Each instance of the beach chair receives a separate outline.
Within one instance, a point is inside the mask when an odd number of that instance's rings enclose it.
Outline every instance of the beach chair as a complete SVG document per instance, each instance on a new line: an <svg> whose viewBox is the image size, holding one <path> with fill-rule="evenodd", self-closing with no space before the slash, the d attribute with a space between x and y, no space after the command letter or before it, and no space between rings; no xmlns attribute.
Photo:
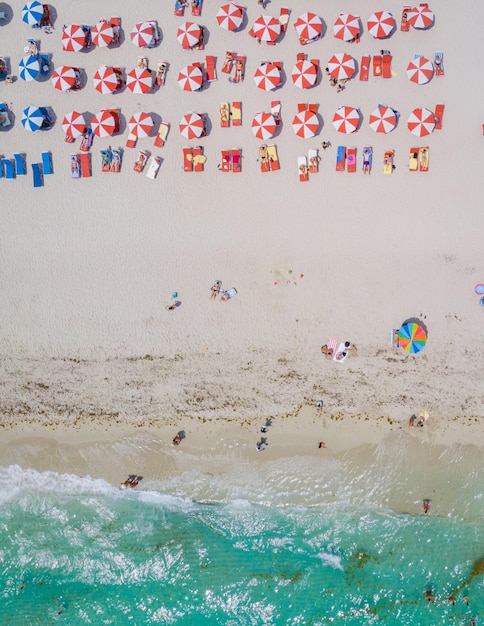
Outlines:
<svg viewBox="0 0 484 626"><path fill-rule="evenodd" d="M137 142L138 136L135 134L130 132L128 135L128 137L126 143L126 147L129 148L135 148Z"/></svg>
<svg viewBox="0 0 484 626"><path fill-rule="evenodd" d="M419 148L417 147L412 147L414 148L410 148L409 157L409 171L418 171L418 164Z"/></svg>
<svg viewBox="0 0 484 626"><path fill-rule="evenodd" d="M118 133L120 130L120 121L118 109L104 109L113 116L115 123L115 125L113 133Z"/></svg>
<svg viewBox="0 0 484 626"><path fill-rule="evenodd" d="M362 169L363 173L371 173L372 166L372 162L373 150L371 146L364 146L362 153Z"/></svg>
<svg viewBox="0 0 484 626"><path fill-rule="evenodd" d="M184 14L185 8L188 6L188 2L185 0L175 0L174 11L174 15L177 16L183 16Z"/></svg>
<svg viewBox="0 0 484 626"><path fill-rule="evenodd" d="M393 165L394 159L394 150L387 150L384 154L384 174L392 174L394 169Z"/></svg>
<svg viewBox="0 0 484 626"><path fill-rule="evenodd" d="M79 154L76 153L69 156L70 166L71 178L72 178L76 179L81 177L81 166Z"/></svg>
<svg viewBox="0 0 484 626"><path fill-rule="evenodd" d="M158 86L164 86L166 81L166 75L168 67L168 62L164 61L157 61L157 68L155 76L155 84Z"/></svg>
<svg viewBox="0 0 484 626"><path fill-rule="evenodd" d="M122 150L120 149L112 149L111 154L112 152L111 157L110 172L117 173L119 173L121 169L122 157Z"/></svg>
<svg viewBox="0 0 484 626"><path fill-rule="evenodd" d="M349 147L347 151L347 172L351 173L355 173L356 171L356 147Z"/></svg>
<svg viewBox="0 0 484 626"><path fill-rule="evenodd" d="M360 81L368 81L371 58L370 55L363 55L361 59L360 70L359 77Z"/></svg>
<svg viewBox="0 0 484 626"><path fill-rule="evenodd" d="M346 153L346 147L344 146L338 146L336 156L336 171L345 171Z"/></svg>
<svg viewBox="0 0 484 626"><path fill-rule="evenodd" d="M435 75L438 76L443 76L445 72L444 71L443 52L436 52L434 53L434 57Z"/></svg>
<svg viewBox="0 0 484 626"><path fill-rule="evenodd" d="M278 99L278 101L272 101L271 104L271 113L275 119L276 125L277 126L281 125L281 103Z"/></svg>
<svg viewBox="0 0 484 626"><path fill-rule="evenodd" d="M113 30L113 37L112 44L117 44L120 42L121 36L121 20L119 16L113 16L115 17L111 17L109 21Z"/></svg>
<svg viewBox="0 0 484 626"><path fill-rule="evenodd" d="M392 57L390 53L386 51L382 54L382 77L385 78L391 78L392 76L391 67L391 63Z"/></svg>
<svg viewBox="0 0 484 626"><path fill-rule="evenodd" d="M220 103L219 107L220 121L220 126L223 128L228 128L230 125L230 110L229 103L225 102L221 103Z"/></svg>
<svg viewBox="0 0 484 626"><path fill-rule="evenodd" d="M391 332L391 342L390 344L392 348L397 349L399 348L399 333L400 329L392 329Z"/></svg>
<svg viewBox="0 0 484 626"><path fill-rule="evenodd" d="M33 187L35 188L42 187L43 185L43 177L42 172L40 166L41 165L37 163L33 163L31 164L33 179Z"/></svg>
<svg viewBox="0 0 484 626"><path fill-rule="evenodd" d="M443 117L445 106L444 104L437 104L434 112L435 122L436 122L435 129L438 130L442 129L442 125Z"/></svg>
<svg viewBox="0 0 484 626"><path fill-rule="evenodd" d="M163 147L165 144L167 136L169 129L169 124L165 122L161 122L160 125L158 132L156 138L155 136L154 145L157 147Z"/></svg>
<svg viewBox="0 0 484 626"><path fill-rule="evenodd" d="M90 154L85 152L79 155L81 166L81 176L84 177L91 177L91 169Z"/></svg>
<svg viewBox="0 0 484 626"><path fill-rule="evenodd" d="M38 25L45 30L43 31L47 33L51 32L52 24L49 5L48 4L44 4L42 5L43 9L43 14Z"/></svg>
<svg viewBox="0 0 484 626"><path fill-rule="evenodd" d="M200 28L200 33L198 41L192 48L194 50L204 50L204 45L205 35L204 26L200 24L199 26Z"/></svg>
<svg viewBox="0 0 484 626"><path fill-rule="evenodd" d="M193 170L193 159L192 148L183 148L183 155L184 171L187 172L192 172Z"/></svg>
<svg viewBox="0 0 484 626"><path fill-rule="evenodd" d="M307 56L305 53L297 53L296 58L296 62L300 62L306 60Z"/></svg>
<svg viewBox="0 0 484 626"><path fill-rule="evenodd" d="M422 172L427 172L429 168L429 147L427 146L423 146L425 147L420 147L419 152L419 171Z"/></svg>
<svg viewBox="0 0 484 626"><path fill-rule="evenodd" d="M333 337L330 337L326 343L321 347L321 351L323 355L327 358L332 358L336 351L336 347L338 344L337 339Z"/></svg>
<svg viewBox="0 0 484 626"><path fill-rule="evenodd" d="M244 81L245 71L245 55L237 55L235 60L234 73L233 77L229 79L231 83L232 82L238 83Z"/></svg>
<svg viewBox="0 0 484 626"><path fill-rule="evenodd" d="M234 149L236 150L232 150L232 171L235 173L240 173L241 171L241 164L242 154L240 149Z"/></svg>
<svg viewBox="0 0 484 626"><path fill-rule="evenodd" d="M191 12L192 16L196 16L197 17L201 15L203 0L191 0Z"/></svg>
<svg viewBox="0 0 484 626"><path fill-rule="evenodd" d="M408 32L410 29L410 25L408 22L408 13L411 9L410 5L404 5L402 9L402 14L401 19L400 30L404 32Z"/></svg>
<svg viewBox="0 0 484 626"><path fill-rule="evenodd" d="M277 149L275 145L268 145L267 148L267 156L269 164L270 171L276 171L280 169L280 164L278 156Z"/></svg>
<svg viewBox="0 0 484 626"><path fill-rule="evenodd" d="M281 7L280 10L279 17L279 21L281 25L281 32L284 33L286 32L290 14L290 9L285 7Z"/></svg>
<svg viewBox="0 0 484 626"><path fill-rule="evenodd" d="M6 57L0 57L0 80L5 80L8 74L8 65Z"/></svg>
<svg viewBox="0 0 484 626"><path fill-rule="evenodd" d="M0 179L3 178L4 175L3 170L3 165L1 157L0 160Z"/></svg>
<svg viewBox="0 0 484 626"><path fill-rule="evenodd" d="M307 163L307 157L305 156L299 156L298 159L298 163L299 181L302 182L307 182L309 179L309 169Z"/></svg>
<svg viewBox="0 0 484 626"><path fill-rule="evenodd" d="M242 103L239 101L235 101L233 102L232 103L232 113L231 111L232 126L241 126L242 124Z"/></svg>
<svg viewBox="0 0 484 626"><path fill-rule="evenodd" d="M15 153L14 156L16 171L16 175L18 176L22 176L26 175L25 159L24 155L19 153Z"/></svg>
<svg viewBox="0 0 484 626"><path fill-rule="evenodd" d="M85 132L83 133L83 137L80 144L80 150L84 152L90 151L89 150L92 145L94 134L91 128L86 128Z"/></svg>
<svg viewBox="0 0 484 626"><path fill-rule="evenodd" d="M2 166L4 170L4 177L9 180L11 180L15 179L15 170L13 161L9 159L3 157L2 162Z"/></svg>
<svg viewBox="0 0 484 626"><path fill-rule="evenodd" d="M226 51L226 55L225 60L221 69L222 73L230 74L235 60L235 53L231 51Z"/></svg>
<svg viewBox="0 0 484 626"><path fill-rule="evenodd" d="M264 145L259 146L258 152L259 156L259 160L260 168L262 173L269 172L270 170L269 160L267 152L267 145L263 144Z"/></svg>
<svg viewBox="0 0 484 626"><path fill-rule="evenodd" d="M373 76L376 77L381 77L382 75L382 56L377 54L373 56Z"/></svg>
<svg viewBox="0 0 484 626"><path fill-rule="evenodd" d="M105 150L100 150L101 158L101 171L104 172L111 172L112 152L109 148Z"/></svg>
<svg viewBox="0 0 484 626"><path fill-rule="evenodd" d="M225 301L230 299L234 297L238 293L235 287L228 290L223 292L222 291L221 300Z"/></svg>
<svg viewBox="0 0 484 626"><path fill-rule="evenodd" d="M217 80L216 67L216 63L215 56L207 55L205 59L205 63L206 79L209 83Z"/></svg>
<svg viewBox="0 0 484 626"><path fill-rule="evenodd" d="M345 344L344 343L340 343L336 351L335 351L333 356L333 360L340 363L345 361L348 355L349 351L345 348Z"/></svg>
<svg viewBox="0 0 484 626"><path fill-rule="evenodd" d="M149 155L148 152L144 151L139 151L138 157L133 166L134 171L138 173L141 173L144 169L148 160Z"/></svg>
<svg viewBox="0 0 484 626"><path fill-rule="evenodd" d="M308 151L309 171L311 174L320 172L319 171L319 164L320 160L319 153L318 149L309 149Z"/></svg>
<svg viewBox="0 0 484 626"><path fill-rule="evenodd" d="M155 180L159 171L161 165L162 159L158 156L152 156L151 159L146 175L149 179L154 180Z"/></svg>
<svg viewBox="0 0 484 626"><path fill-rule="evenodd" d="M203 148L200 146L192 148L193 160L193 172L203 172L204 168L204 165L206 161L206 157L203 153Z"/></svg>
<svg viewBox="0 0 484 626"><path fill-rule="evenodd" d="M52 161L50 152L45 151L41 153L41 154L43 170L43 174L45 175L49 175L53 174Z"/></svg>
<svg viewBox="0 0 484 626"><path fill-rule="evenodd" d="M222 158L221 167L221 171L224 172L230 172L231 168L231 155L230 151L226 150L222 150L221 153Z"/></svg>

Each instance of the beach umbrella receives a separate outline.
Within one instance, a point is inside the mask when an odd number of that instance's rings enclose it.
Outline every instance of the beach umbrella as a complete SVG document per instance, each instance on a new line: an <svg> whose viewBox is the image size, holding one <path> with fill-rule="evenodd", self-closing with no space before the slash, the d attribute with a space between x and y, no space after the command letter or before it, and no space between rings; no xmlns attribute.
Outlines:
<svg viewBox="0 0 484 626"><path fill-rule="evenodd" d="M302 60L297 62L292 70L291 77L295 86L304 89L312 87L317 82L317 67L312 63L306 60Z"/></svg>
<svg viewBox="0 0 484 626"><path fill-rule="evenodd" d="M423 325L412 321L412 322L403 323L398 333L399 346L408 353L418 353L424 348L427 340L427 332Z"/></svg>
<svg viewBox="0 0 484 626"><path fill-rule="evenodd" d="M336 53L329 60L327 66L329 70L331 78L334 78L338 80L351 78L356 69L356 63L354 58L345 53Z"/></svg>
<svg viewBox="0 0 484 626"><path fill-rule="evenodd" d="M39 107L28 106L23 112L22 120L21 121L25 129L32 132L38 131L41 127L44 120L43 113Z"/></svg>
<svg viewBox="0 0 484 626"><path fill-rule="evenodd" d="M78 52L82 50L84 46L85 40L85 33L80 25L72 24L67 26L63 29L62 36L62 42L63 50L68 51Z"/></svg>
<svg viewBox="0 0 484 626"><path fill-rule="evenodd" d="M321 36L323 25L322 18L311 12L305 12L298 17L294 23L294 27L300 39L307 40L309 41L317 38Z"/></svg>
<svg viewBox="0 0 484 626"><path fill-rule="evenodd" d="M62 123L62 127L65 134L71 136L73 139L82 135L86 126L85 120L84 116L80 113L76 111L72 111L64 116Z"/></svg>
<svg viewBox="0 0 484 626"><path fill-rule="evenodd" d="M148 113L141 111L131 116L128 123L129 132L139 138L148 137L154 126L154 123L151 117Z"/></svg>
<svg viewBox="0 0 484 626"><path fill-rule="evenodd" d="M434 72L434 68L432 62L423 56L416 56L409 64L407 67L407 75L410 81L414 82L420 85L429 82L433 76Z"/></svg>
<svg viewBox="0 0 484 626"><path fill-rule="evenodd" d="M281 24L279 20L273 17L265 15L260 15L255 21L252 30L253 36L262 41L269 42L267 41L274 42L278 38L281 32Z"/></svg>
<svg viewBox="0 0 484 626"><path fill-rule="evenodd" d="M380 39L388 37L392 32L395 26L395 21L391 13L387 11L376 11L368 18L367 23L368 32L376 39Z"/></svg>
<svg viewBox="0 0 484 626"><path fill-rule="evenodd" d="M56 68L52 76L51 80L53 85L55 89L62 91L66 91L72 88L76 82L77 78L76 72L73 67L65 66L61 66Z"/></svg>
<svg viewBox="0 0 484 626"><path fill-rule="evenodd" d="M43 6L41 2L35 0L25 4L22 10L22 21L31 26L37 25L40 21L43 15Z"/></svg>
<svg viewBox="0 0 484 626"><path fill-rule="evenodd" d="M216 15L217 21L220 27L228 31L235 31L240 27L243 21L243 11L242 7L229 1L229 4L225 4L220 7Z"/></svg>
<svg viewBox="0 0 484 626"><path fill-rule="evenodd" d="M102 21L97 22L91 30L92 43L96 46L101 47L105 47L109 45L112 41L114 37L114 32L112 27L110 23L105 20L100 20Z"/></svg>
<svg viewBox="0 0 484 626"><path fill-rule="evenodd" d="M178 83L183 90L188 91L194 91L198 90L202 87L203 83L203 73L199 65L192 64L187 66L180 71L178 75Z"/></svg>
<svg viewBox="0 0 484 626"><path fill-rule="evenodd" d="M148 46L152 45L154 37L154 27L152 23L144 21L136 24L130 33L131 41L133 44L140 48L148 47Z"/></svg>
<svg viewBox="0 0 484 626"><path fill-rule="evenodd" d="M346 13L340 13L333 26L334 36L345 41L351 41L359 35L360 31L360 26L359 17Z"/></svg>
<svg viewBox="0 0 484 626"><path fill-rule="evenodd" d="M94 115L91 121L91 128L94 134L99 137L106 137L111 136L114 132L116 123L113 115L108 111L104 110Z"/></svg>
<svg viewBox="0 0 484 626"><path fill-rule="evenodd" d="M434 14L427 4L421 4L418 6L414 7L408 12L407 17L407 21L413 28L418 29L424 29L428 28L433 25L434 21Z"/></svg>
<svg viewBox="0 0 484 626"><path fill-rule="evenodd" d="M19 64L19 74L21 79L27 82L35 79L38 75L40 71L40 66L38 57L29 55L22 58Z"/></svg>
<svg viewBox="0 0 484 626"><path fill-rule="evenodd" d="M387 106L379 105L371 114L369 118L369 126L376 132L385 134L392 131L395 127L397 123L397 117L394 110Z"/></svg>
<svg viewBox="0 0 484 626"><path fill-rule="evenodd" d="M201 137L204 129L204 122L203 117L196 113L186 113L182 118L179 124L179 128L181 135L188 139L192 139L196 138Z"/></svg>
<svg viewBox="0 0 484 626"><path fill-rule="evenodd" d="M346 106L342 106L338 108L333 117L333 124L336 130L339 132L348 134L356 131L360 121L360 114L357 108Z"/></svg>
<svg viewBox="0 0 484 626"><path fill-rule="evenodd" d="M198 24L191 22L185 22L178 28L177 35L177 39L180 44L184 49L193 48L198 42L200 38L201 32L201 28Z"/></svg>
<svg viewBox="0 0 484 626"><path fill-rule="evenodd" d="M279 86L281 82L281 73L279 68L275 65L271 63L262 63L257 69L254 74L254 81L258 88L265 91L273 90Z"/></svg>
<svg viewBox="0 0 484 626"><path fill-rule="evenodd" d="M264 112L260 112L255 115L253 119L251 127L253 132L256 137L262 140L266 140L272 138L276 131L276 121L274 117L271 113Z"/></svg>
<svg viewBox="0 0 484 626"><path fill-rule="evenodd" d="M407 126L411 133L419 137L423 137L432 133L435 127L435 118L433 112L425 108L417 108L413 110L408 119Z"/></svg>
<svg viewBox="0 0 484 626"><path fill-rule="evenodd" d="M297 136L304 138L309 138L315 136L319 128L319 121L315 111L305 110L296 114L293 120L292 125L294 131Z"/></svg>
<svg viewBox="0 0 484 626"><path fill-rule="evenodd" d="M126 80L126 86L132 93L139 94L146 94L152 89L153 83L153 78L150 70L137 67L128 72Z"/></svg>
<svg viewBox="0 0 484 626"><path fill-rule="evenodd" d="M116 90L117 86L117 76L112 67L101 66L94 75L93 80L95 89L102 94L107 94L112 93Z"/></svg>

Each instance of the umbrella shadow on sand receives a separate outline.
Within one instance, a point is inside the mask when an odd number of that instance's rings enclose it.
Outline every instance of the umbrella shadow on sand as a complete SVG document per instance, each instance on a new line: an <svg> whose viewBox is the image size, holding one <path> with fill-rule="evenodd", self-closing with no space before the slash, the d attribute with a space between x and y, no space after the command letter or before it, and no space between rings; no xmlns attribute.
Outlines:
<svg viewBox="0 0 484 626"><path fill-rule="evenodd" d="M416 324L422 328L425 332L428 338L428 330L426 325L423 321L418 318L414 317L412 317L407 319L402 323L402 327L406 324Z"/></svg>

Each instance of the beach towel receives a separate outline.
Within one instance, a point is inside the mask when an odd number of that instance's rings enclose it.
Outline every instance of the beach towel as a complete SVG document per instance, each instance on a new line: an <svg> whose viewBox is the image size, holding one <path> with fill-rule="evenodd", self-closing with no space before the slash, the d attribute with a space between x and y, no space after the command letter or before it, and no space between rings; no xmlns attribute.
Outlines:
<svg viewBox="0 0 484 626"><path fill-rule="evenodd" d="M340 363L345 361L348 355L348 351L345 349L345 345L344 343L340 343L335 353L334 352L333 360Z"/></svg>

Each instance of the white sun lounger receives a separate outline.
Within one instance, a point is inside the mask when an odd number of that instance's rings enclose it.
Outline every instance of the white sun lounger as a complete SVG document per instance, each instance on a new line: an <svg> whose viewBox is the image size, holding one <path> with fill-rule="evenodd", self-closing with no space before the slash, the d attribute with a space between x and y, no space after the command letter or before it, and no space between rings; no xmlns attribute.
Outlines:
<svg viewBox="0 0 484 626"><path fill-rule="evenodd" d="M340 343L335 353L334 352L333 360L340 363L346 360L346 359L348 355L348 350L344 348L346 347L344 343ZM339 359L338 356L340 356L341 357Z"/></svg>

